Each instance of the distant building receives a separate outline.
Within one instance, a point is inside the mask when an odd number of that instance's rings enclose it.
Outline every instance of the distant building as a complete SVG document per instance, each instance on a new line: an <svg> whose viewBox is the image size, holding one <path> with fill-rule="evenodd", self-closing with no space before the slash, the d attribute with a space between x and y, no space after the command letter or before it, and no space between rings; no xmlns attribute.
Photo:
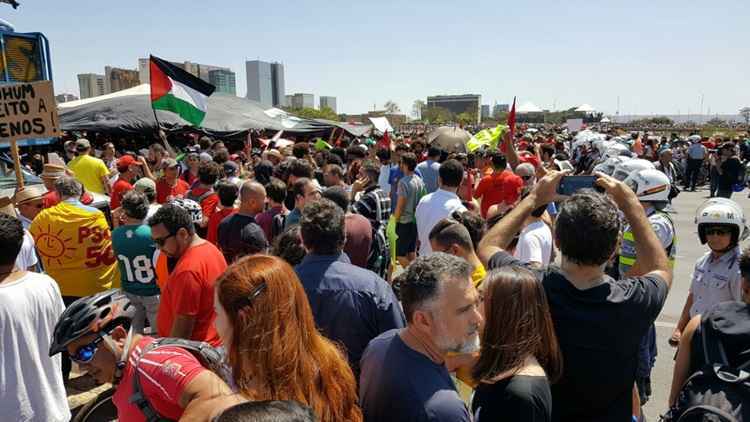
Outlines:
<svg viewBox="0 0 750 422"><path fill-rule="evenodd" d="M246 98L260 102L263 106L270 107L277 107L284 106L286 102L285 89L284 68L282 63L272 63L255 60L246 62L247 92Z"/></svg>
<svg viewBox="0 0 750 422"><path fill-rule="evenodd" d="M139 74L138 70L123 69L109 66L105 66L105 73L104 77L105 93L112 93L116 92L140 85Z"/></svg>
<svg viewBox="0 0 750 422"><path fill-rule="evenodd" d="M285 101L283 105L285 107L291 107L292 101L294 96L292 95L285 95Z"/></svg>
<svg viewBox="0 0 750 422"><path fill-rule="evenodd" d="M225 67L195 63L188 61L182 62L170 62L170 63L207 82L211 83L210 78L210 72L217 70L222 70L232 74L231 78L236 79L235 74L230 68ZM140 83L149 83L150 79L149 62L151 61L147 58L140 58L138 61L138 71ZM227 91L218 91L222 93ZM234 94L236 96L236 88Z"/></svg>
<svg viewBox="0 0 750 422"><path fill-rule="evenodd" d="M309 108L315 108L314 99L314 95L312 94L296 93L292 95L291 103L290 107L296 109Z"/></svg>
<svg viewBox="0 0 750 422"><path fill-rule="evenodd" d="M438 107L446 109L455 114L458 114L466 112L471 113L476 117L476 122L479 123L481 116L480 108L481 100L481 96L473 94L466 94L462 95L440 95L427 97L427 102L426 107L429 108Z"/></svg>
<svg viewBox="0 0 750 422"><path fill-rule="evenodd" d="M79 74L77 75L79 83L79 93L81 99L89 98L99 96L105 94L105 88L104 75L89 73L86 74Z"/></svg>
<svg viewBox="0 0 750 422"><path fill-rule="evenodd" d="M208 72L209 80L207 81L216 87L216 92L227 93L227 94L236 95L236 86L235 73L227 69L215 69Z"/></svg>
<svg viewBox="0 0 750 422"><path fill-rule="evenodd" d="M482 120L487 119L490 117L490 105L481 105L481 118Z"/></svg>
<svg viewBox="0 0 750 422"><path fill-rule="evenodd" d="M495 104L492 113L493 116L497 116L501 113L508 112L509 110L509 105L507 104Z"/></svg>
<svg viewBox="0 0 750 422"><path fill-rule="evenodd" d="M61 103L78 100L79 98L72 94L63 93L55 96L55 99L58 104Z"/></svg>
<svg viewBox="0 0 750 422"><path fill-rule="evenodd" d="M336 97L328 96L320 96L319 101L320 108L321 110L326 107L330 108L334 112L338 111L337 110L336 101Z"/></svg>

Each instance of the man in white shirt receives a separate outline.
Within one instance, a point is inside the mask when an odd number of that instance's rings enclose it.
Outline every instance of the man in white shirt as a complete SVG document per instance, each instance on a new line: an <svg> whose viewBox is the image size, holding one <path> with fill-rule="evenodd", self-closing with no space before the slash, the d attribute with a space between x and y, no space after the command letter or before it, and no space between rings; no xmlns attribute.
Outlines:
<svg viewBox="0 0 750 422"><path fill-rule="evenodd" d="M435 192L425 195L419 202L416 208L415 215L419 244L419 255L426 255L432 253L429 237L430 231L440 220L450 217L453 212L466 210L456 192L463 178L464 170L461 163L452 159L441 164L439 170L439 188Z"/></svg>
<svg viewBox="0 0 750 422"><path fill-rule="evenodd" d="M548 266L551 260L553 239L551 230L547 224L542 220L542 216L546 210L546 206L542 206L533 211L527 220L527 224L520 233L517 245L514 252L514 257L518 259L522 262L531 264L535 266L544 267Z"/></svg>
<svg viewBox="0 0 750 422"><path fill-rule="evenodd" d="M3 334L0 357L0 383L2 390L0 405L3 420L16 421L68 421L70 417L62 375L60 356L50 357L48 353L55 325L65 307L56 282L48 276L19 269L15 263L23 243L24 232L21 222L14 217L0 212L0 248L4 253L0 255L0 330Z"/></svg>

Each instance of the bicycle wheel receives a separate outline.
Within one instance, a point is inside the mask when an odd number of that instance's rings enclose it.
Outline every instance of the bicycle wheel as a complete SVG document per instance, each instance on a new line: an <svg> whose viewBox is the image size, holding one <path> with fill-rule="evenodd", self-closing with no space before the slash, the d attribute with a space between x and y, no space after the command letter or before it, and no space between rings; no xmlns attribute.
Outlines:
<svg viewBox="0 0 750 422"><path fill-rule="evenodd" d="M112 400L112 397L114 393L114 388L111 388L100 393L93 399L81 407L75 414L71 422L109 422L117 420L117 410Z"/></svg>

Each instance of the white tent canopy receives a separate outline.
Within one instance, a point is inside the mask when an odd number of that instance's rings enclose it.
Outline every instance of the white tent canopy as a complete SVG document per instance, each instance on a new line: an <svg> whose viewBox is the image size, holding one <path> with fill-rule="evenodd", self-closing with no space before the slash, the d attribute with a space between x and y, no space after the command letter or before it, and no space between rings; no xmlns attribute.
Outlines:
<svg viewBox="0 0 750 422"><path fill-rule="evenodd" d="M542 112L543 110L531 102L527 101L517 108L516 112L519 113L529 113Z"/></svg>
<svg viewBox="0 0 750 422"><path fill-rule="evenodd" d="M575 109L576 112L584 112L588 113L596 111L595 110L591 105L587 104L584 103Z"/></svg>
<svg viewBox="0 0 750 422"><path fill-rule="evenodd" d="M609 123L611 122L609 118L605 117L603 118L602 118L600 122L603 123Z"/></svg>

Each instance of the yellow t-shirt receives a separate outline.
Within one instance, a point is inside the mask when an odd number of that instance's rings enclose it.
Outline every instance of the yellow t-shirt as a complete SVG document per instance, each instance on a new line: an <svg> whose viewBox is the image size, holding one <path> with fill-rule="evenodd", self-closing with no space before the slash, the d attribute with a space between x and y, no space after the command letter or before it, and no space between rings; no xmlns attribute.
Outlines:
<svg viewBox="0 0 750 422"><path fill-rule="evenodd" d="M478 288L481 284L486 274L486 271L483 265L479 264L474 270L474 271L471 276L475 288Z"/></svg>
<svg viewBox="0 0 750 422"><path fill-rule="evenodd" d="M83 185L86 191L102 194L106 193L102 178L109 175L110 171L102 160L86 154L77 157L69 162L68 167L74 172L75 176Z"/></svg>
<svg viewBox="0 0 750 422"><path fill-rule="evenodd" d="M119 287L120 277L116 259L113 255L111 244L111 233L104 215L100 210L71 201L64 201L53 207L41 211L33 221L29 229L33 237L46 272L59 284L62 295L80 297L86 296L115 287Z"/></svg>

